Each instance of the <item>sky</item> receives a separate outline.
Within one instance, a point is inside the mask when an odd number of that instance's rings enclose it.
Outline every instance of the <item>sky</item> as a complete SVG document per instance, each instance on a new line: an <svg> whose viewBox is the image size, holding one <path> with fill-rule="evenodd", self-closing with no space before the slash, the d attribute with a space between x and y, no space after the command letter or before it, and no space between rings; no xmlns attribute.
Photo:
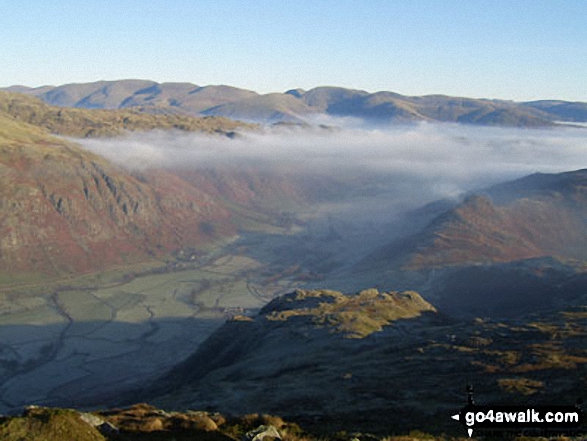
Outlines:
<svg viewBox="0 0 587 441"><path fill-rule="evenodd" d="M18 84L34 86L135 78L166 82L190 82L198 85L225 84L266 93L329 85L370 91L387 90L406 95L442 94L480 98L497 98L521 101L548 99L587 101L587 25L587 0L577 0L187 0L1 0L0 5L0 87Z"/></svg>

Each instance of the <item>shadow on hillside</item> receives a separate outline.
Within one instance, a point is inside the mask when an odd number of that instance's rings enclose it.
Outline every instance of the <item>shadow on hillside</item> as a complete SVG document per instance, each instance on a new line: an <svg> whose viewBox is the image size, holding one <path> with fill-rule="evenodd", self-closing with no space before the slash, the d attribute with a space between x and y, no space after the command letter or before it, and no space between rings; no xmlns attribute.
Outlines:
<svg viewBox="0 0 587 441"><path fill-rule="evenodd" d="M194 353L201 342L223 323L224 319L183 318L165 318L136 323L117 321L98 321L63 323L44 325L0 325L0 413L14 413L31 404L78 408L111 407L124 400L125 392L149 383Z"/></svg>
<svg viewBox="0 0 587 441"><path fill-rule="evenodd" d="M461 317L517 318L530 314L551 311L571 306L581 305L587 303L587 273L577 273L571 268L552 262L548 259L547 265L539 265L546 259L537 259L504 264L464 267L447 270L435 280L432 288L433 304L449 316Z"/></svg>

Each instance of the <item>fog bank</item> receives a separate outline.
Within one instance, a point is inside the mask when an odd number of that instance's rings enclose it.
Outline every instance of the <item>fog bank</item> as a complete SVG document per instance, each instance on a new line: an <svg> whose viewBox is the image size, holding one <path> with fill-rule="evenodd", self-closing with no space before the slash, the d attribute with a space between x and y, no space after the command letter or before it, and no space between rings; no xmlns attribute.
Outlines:
<svg viewBox="0 0 587 441"><path fill-rule="evenodd" d="M344 174L387 175L391 180L418 187L430 197L453 197L463 192L537 172L559 172L587 168L587 130L568 128L536 130L423 123L406 127L376 128L361 128L352 125L342 128L275 127L256 132L246 132L234 139L219 136L174 132L154 132L129 135L123 138L82 140L81 144L88 149L130 169L141 169L155 167L196 169L243 165L293 173L328 174L340 175Z"/></svg>

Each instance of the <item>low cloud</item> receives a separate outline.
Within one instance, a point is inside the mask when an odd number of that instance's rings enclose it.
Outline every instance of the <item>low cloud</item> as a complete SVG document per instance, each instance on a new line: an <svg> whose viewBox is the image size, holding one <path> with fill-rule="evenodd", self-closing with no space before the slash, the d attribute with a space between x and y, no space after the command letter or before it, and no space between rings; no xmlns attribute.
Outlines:
<svg viewBox="0 0 587 441"><path fill-rule="evenodd" d="M365 176L388 176L390 185L397 184L398 192L403 189L404 198L420 195L421 202L427 202L435 198L450 197L495 183L537 172L558 172L587 168L587 130L570 128L535 130L435 124L422 124L402 127L380 128L361 128L354 124L345 124L343 128L315 128L287 127L269 128L259 132L245 132L235 139L189 133L167 132L152 132L105 140L85 140L81 142L84 147L126 167L137 169L156 167L197 169L230 166L248 166L290 173Z"/></svg>

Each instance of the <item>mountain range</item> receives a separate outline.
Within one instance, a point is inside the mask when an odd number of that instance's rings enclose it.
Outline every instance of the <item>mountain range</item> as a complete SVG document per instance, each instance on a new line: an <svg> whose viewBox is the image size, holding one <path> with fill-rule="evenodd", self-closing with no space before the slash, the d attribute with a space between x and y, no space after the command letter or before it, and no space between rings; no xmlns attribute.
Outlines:
<svg viewBox="0 0 587 441"><path fill-rule="evenodd" d="M417 97L406 96L386 91L371 93L365 91L335 87L318 87L310 90L294 89L281 93L259 94L253 91L222 85L199 86L191 83L161 83L145 80L117 80L32 88L23 86L11 86L4 90L37 96L50 105L92 109L134 109L141 112L151 113L223 116L240 120L266 123L285 122L302 122L313 119L319 115L356 118L371 123L408 123L420 121L435 121L487 125L532 127L553 125L558 122L575 123L587 123L587 103L550 100L525 102L432 95Z"/></svg>
<svg viewBox="0 0 587 441"><path fill-rule="evenodd" d="M255 293L275 278L308 285L275 298L253 315L234 307L228 320L186 359L142 388L119 396L120 403L146 399L169 410L194 408L238 414L265 412L286 416L320 433L357 429L383 434L419 429L457 432L449 415L466 403L465 384L471 381L487 402L572 404L586 385L587 199L587 170L550 174L538 173L476 191L459 200L434 202L404 215L396 238L376 237L376 250L336 274L336 258L324 251L342 238L331 222L322 243L308 233L310 248L296 229L296 208L306 206L322 193L330 204L352 187L358 193L374 184L362 176L298 174L242 166L129 168L121 166L81 147L74 138L115 136L129 131L180 130L233 139L242 130L258 130L256 125L236 122L223 116L263 122L299 122L319 114L389 122L439 121L547 127L556 121L585 122L585 104L550 101L523 103L430 96L414 97L331 88L263 95L224 86L205 87L134 80L30 89L16 86L0 94L0 284L39 283L53 302L42 314L34 309L40 300L20 293L2 296L9 319L13 299L24 300L17 319L41 322L56 311L66 316L62 339L40 349L40 367L44 359L91 358L92 352L80 345L73 317L81 311L84 324L91 327L92 311L76 300L93 298L88 304L108 305L88 287L71 293L74 312L64 310L59 291L46 288L47 280L89 273L179 256L182 264L207 249L220 249L240 232L253 232L251 241L240 243L203 280L203 273L181 278L182 286L171 293L188 310L196 299L200 310L221 309L220 300L233 294L222 286L217 297L207 298L209 285L220 284L240 262L249 278L233 287ZM192 429L203 418L210 427L222 425L218 414L175 414L139 406L129 413L115 411L111 420L139 426L148 421L154 434L129 435L128 439L172 439L176 427ZM50 421L61 426L62 416L77 432L89 430L72 411L31 411L25 420L0 418L0 435L17 437ZM116 288L106 300L127 303L144 301L151 320L157 308L142 298L154 279L131 293ZM263 256L261 236L277 232L294 238ZM26 374L36 364L4 357L0 367ZM144 319L153 328L140 333L148 341L163 324ZM322 272L346 290L326 290ZM71 351L59 356L69 331L75 337ZM0 353L22 357L6 343ZM269 259L280 260L279 273L267 263ZM112 308L105 323L114 322L118 309ZM228 441L243 431L221 434ZM298 257L318 249L309 261ZM147 354L158 346L145 344ZM170 285L172 277L158 283Z"/></svg>
<svg viewBox="0 0 587 441"><path fill-rule="evenodd" d="M36 98L13 92L0 92L0 160L2 165L1 258L4 279L36 278L100 270L161 257L181 248L203 247L232 237L262 212L267 215L263 223L279 222L284 210L309 202L321 190L331 198L348 190L352 177L299 175L251 168L218 167L214 169L154 168L133 171L115 164L53 134L82 137L111 136L130 130L174 129L211 133L215 136L233 136L236 130L255 130L255 126L239 123L220 117L198 117L169 113L145 113L133 108L109 110L50 106ZM491 272L516 262L550 258L557 259L556 269L586 261L587 227L586 171L580 170L561 174L538 174L492 187L469 196L459 203L437 203L413 212L401 228L404 232L401 237L375 251L345 276L343 280L356 279L349 287L370 279L372 284L394 282L399 288L422 290L426 294L430 278L473 267L491 266ZM355 94L346 90L315 90L306 93L299 91L286 95L291 99L306 98L312 107L324 109ZM146 83L117 82L108 85L113 92L134 90ZM429 283L437 291L441 283ZM187 91L186 84L175 88ZM406 284L397 285L406 275ZM418 284L412 274L419 274Z"/></svg>

